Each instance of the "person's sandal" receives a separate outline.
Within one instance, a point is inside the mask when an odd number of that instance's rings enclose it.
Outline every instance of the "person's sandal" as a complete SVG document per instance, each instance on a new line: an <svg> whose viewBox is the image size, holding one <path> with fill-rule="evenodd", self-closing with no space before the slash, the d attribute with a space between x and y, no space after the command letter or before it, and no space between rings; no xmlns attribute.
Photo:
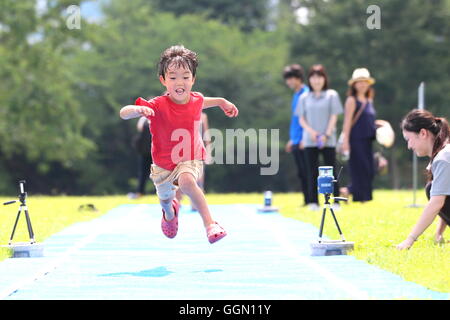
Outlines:
<svg viewBox="0 0 450 320"><path fill-rule="evenodd" d="M163 214L162 215L161 224L161 228L165 236L169 238L173 238L177 235L178 227L178 215L180 204L175 198L172 202L174 213L174 218L169 221L166 220L164 210L162 210Z"/></svg>
<svg viewBox="0 0 450 320"><path fill-rule="evenodd" d="M207 234L208 240L211 244L221 239L227 235L227 233L216 221L208 226L206 230Z"/></svg>

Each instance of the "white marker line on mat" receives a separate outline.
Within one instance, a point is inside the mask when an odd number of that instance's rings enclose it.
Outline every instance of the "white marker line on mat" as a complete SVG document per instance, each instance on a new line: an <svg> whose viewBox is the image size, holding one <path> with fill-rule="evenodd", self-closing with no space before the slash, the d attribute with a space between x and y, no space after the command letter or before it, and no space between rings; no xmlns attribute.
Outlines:
<svg viewBox="0 0 450 320"><path fill-rule="evenodd" d="M6 289L0 292L0 300L5 299L13 294L25 286L30 284L39 279L43 277L70 259L71 256L91 242L101 233L99 232L94 232L84 238L78 242L73 246L66 251L64 253L61 257L56 258L48 264L33 275L33 276L25 278L22 280L12 285Z"/></svg>
<svg viewBox="0 0 450 320"><path fill-rule="evenodd" d="M278 223L274 223L273 221L268 222L260 215L256 214L256 209L254 210L240 206L238 206L239 211L251 217L251 219L262 225L265 229L269 230L274 238L287 255L293 258L300 263L309 267L313 271L331 283L339 289L344 291L354 299L361 299L366 300L370 298L366 291L361 290L347 281L337 276L312 259L306 256L303 256L298 253L298 249L293 245L283 232Z"/></svg>
<svg viewBox="0 0 450 320"><path fill-rule="evenodd" d="M110 220L107 226L105 225L105 221L101 221L97 218L90 222L88 222L93 231L67 250L60 256L53 259L49 263L34 274L33 276L25 278L12 285L6 289L0 292L0 301L10 296L25 286L30 284L45 276L66 262L76 253L85 246L94 241L96 237L102 234L102 230L108 230L108 232L114 232L115 228L119 228L124 224L130 220L129 215L118 218L112 220L112 225ZM107 214L117 209L120 209L121 205L115 209L110 210ZM139 213L141 212L137 211L135 212Z"/></svg>

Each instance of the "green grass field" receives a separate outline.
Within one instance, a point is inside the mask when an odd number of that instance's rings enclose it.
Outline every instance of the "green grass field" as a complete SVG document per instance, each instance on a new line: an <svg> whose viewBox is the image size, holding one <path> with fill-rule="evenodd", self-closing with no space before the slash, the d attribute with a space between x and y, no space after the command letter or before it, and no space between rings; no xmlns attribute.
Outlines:
<svg viewBox="0 0 450 320"><path fill-rule="evenodd" d="M343 206L341 210L336 212L340 225L347 240L355 242L355 249L351 254L357 258L400 275L406 280L415 282L433 290L450 293L450 268L448 263L450 260L449 243L442 245L436 245L433 240L435 225L429 228L409 251L399 251L394 247L407 236L421 213L421 208L406 208L412 201L412 191L379 191L374 192L374 201L366 204L351 203ZM76 222L87 221L103 214L120 204L131 203L157 203L156 196L150 196L137 200L130 200L123 196L85 197L69 197L31 196L27 200L36 240L41 242L51 235ZM313 212L299 206L304 201L299 193L274 194L274 205L278 207L284 216L310 223L319 227L322 211ZM208 204L262 203L263 199L261 194L207 194ZM18 204L0 207L0 245L7 244L17 214ZM15 242L28 240L25 220L22 215L14 238ZM325 235L334 239L339 238L333 221L329 213L325 225ZM78 211L79 205L93 203L99 211ZM10 252L3 248L0 252L0 260L7 258ZM418 203L426 204L425 196L419 193ZM446 239L450 238L450 231L446 231ZM0 202L10 200L3 197Z"/></svg>

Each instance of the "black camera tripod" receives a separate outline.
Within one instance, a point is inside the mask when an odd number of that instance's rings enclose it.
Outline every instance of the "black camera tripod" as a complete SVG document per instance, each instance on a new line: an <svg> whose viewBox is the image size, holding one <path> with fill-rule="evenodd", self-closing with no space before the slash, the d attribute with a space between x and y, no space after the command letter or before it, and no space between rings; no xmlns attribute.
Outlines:
<svg viewBox="0 0 450 320"><path fill-rule="evenodd" d="M336 217L333 209L330 202L331 194L324 194L325 198L325 202L323 207L323 211L321 223L319 231L319 238L318 242L321 243L322 241L322 237L325 219L327 208L329 209L331 213L339 233L342 241L345 241L345 239L342 232ZM341 201L345 201L349 200L347 198L339 197L333 197L334 201L338 203Z"/></svg>
<svg viewBox="0 0 450 320"><path fill-rule="evenodd" d="M30 240L30 244L31 244L35 243L33 229L32 230L31 220L29 216L28 209L26 204L26 200L27 194L24 190L24 186L26 182L25 180L21 180L20 182L19 180L20 189L19 200L14 200L3 203L3 205L9 205L20 201L20 205L18 213L15 222L9 242L9 245L11 245L20 215L22 211L22 209L25 213L25 214L27 225Z"/></svg>

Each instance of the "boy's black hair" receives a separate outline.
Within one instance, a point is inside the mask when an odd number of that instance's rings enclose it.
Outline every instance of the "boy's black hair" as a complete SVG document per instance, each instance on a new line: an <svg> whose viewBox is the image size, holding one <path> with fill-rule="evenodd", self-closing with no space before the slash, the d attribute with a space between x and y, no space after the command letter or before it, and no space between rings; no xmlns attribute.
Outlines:
<svg viewBox="0 0 450 320"><path fill-rule="evenodd" d="M161 55L160 60L158 66L158 75L163 77L165 80L165 75L170 65L175 64L176 67L183 67L191 71L193 78L196 74L196 69L198 65L198 59L196 53L186 48L182 45L177 45L169 48L164 51Z"/></svg>
<svg viewBox="0 0 450 320"><path fill-rule="evenodd" d="M304 81L304 70L302 66L298 64L291 64L293 65L286 66L283 71L283 77L286 81L286 79L294 77L300 79L303 83Z"/></svg>

